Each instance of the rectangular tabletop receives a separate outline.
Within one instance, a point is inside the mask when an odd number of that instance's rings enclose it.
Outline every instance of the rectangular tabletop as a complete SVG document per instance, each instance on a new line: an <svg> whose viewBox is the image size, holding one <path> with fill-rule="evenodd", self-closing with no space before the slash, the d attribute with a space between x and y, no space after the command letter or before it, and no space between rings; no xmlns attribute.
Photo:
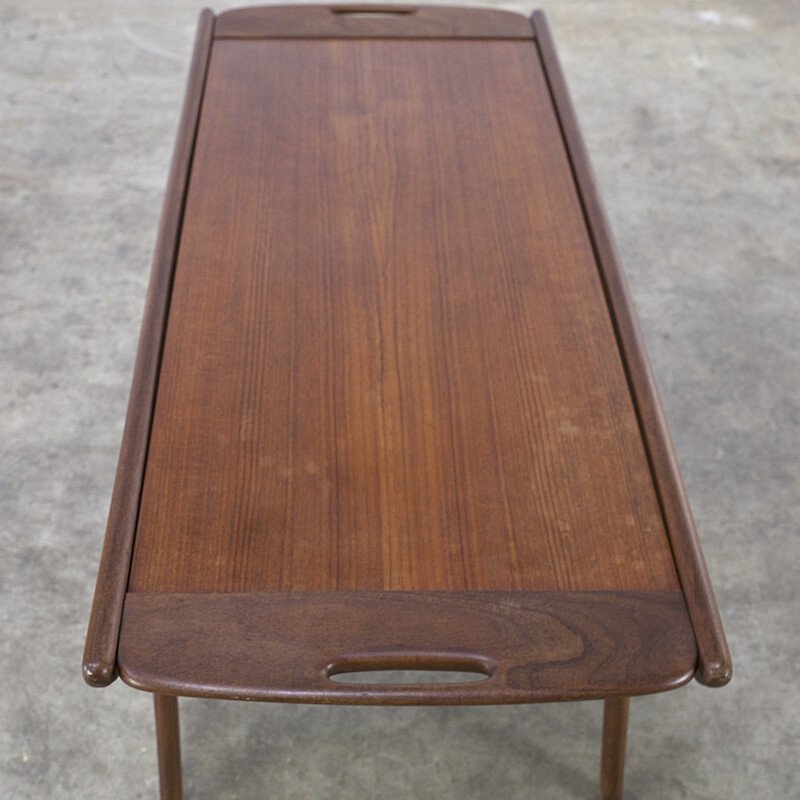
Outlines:
<svg viewBox="0 0 800 800"><path fill-rule="evenodd" d="M455 590L677 589L674 565L596 264L552 103L535 48L525 40L219 40L212 53L184 218L129 587L134 591Z"/></svg>
<svg viewBox="0 0 800 800"><path fill-rule="evenodd" d="M498 12L411 11L379 18L330 10L265 9L223 13L209 42L183 196L147 448L142 470L119 657L125 679L144 688L210 695L345 702L501 702L651 691L683 683L695 672L698 652L678 573L670 521L649 438L642 405L590 214L543 58L542 39L526 19ZM331 682L329 675L359 666L458 666L490 675L481 687L356 688Z"/></svg>

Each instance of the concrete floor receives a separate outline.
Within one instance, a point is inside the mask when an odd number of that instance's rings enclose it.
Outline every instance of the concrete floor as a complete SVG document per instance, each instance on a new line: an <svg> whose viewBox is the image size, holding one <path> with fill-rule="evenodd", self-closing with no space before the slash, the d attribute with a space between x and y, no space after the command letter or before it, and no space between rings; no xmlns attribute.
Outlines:
<svg viewBox="0 0 800 800"><path fill-rule="evenodd" d="M546 6L634 294L734 654L735 680L722 691L699 687L632 701L627 798L800 798L800 597L798 590L800 496L800 6L797 2L716 0L704 2L553 2ZM82 684L80 660L117 455L156 227L200 3L93 0L3 0L0 7L0 604L3 634L0 649L0 798L155 798L157 786L150 697L119 684L100 692ZM601 708L597 703L491 709L363 709L224 703L182 701L186 798L534 798L590 798L595 795Z"/></svg>

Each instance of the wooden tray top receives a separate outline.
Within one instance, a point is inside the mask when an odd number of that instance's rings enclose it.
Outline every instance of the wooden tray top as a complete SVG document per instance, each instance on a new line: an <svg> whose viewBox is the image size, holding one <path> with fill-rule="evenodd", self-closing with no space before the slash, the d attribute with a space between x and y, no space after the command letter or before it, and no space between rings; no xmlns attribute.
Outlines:
<svg viewBox="0 0 800 800"><path fill-rule="evenodd" d="M160 237L86 658L87 680L103 685L117 674L139 688L180 694L321 702L444 703L519 702L642 693L672 688L697 675L708 684L728 680L729 657L655 389L544 19L479 9L266 7L203 16ZM478 671L489 678L470 684L363 686L330 681L338 671L416 667Z"/></svg>

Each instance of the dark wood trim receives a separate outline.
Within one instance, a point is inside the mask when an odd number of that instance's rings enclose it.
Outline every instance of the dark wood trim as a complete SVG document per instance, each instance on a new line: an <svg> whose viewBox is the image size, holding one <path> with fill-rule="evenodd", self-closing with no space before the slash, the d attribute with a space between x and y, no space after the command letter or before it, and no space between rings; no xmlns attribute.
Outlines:
<svg viewBox="0 0 800 800"><path fill-rule="evenodd" d="M125 604L119 653L120 674L125 682L140 689L181 695L269 701L389 705L518 703L584 699L672 690L692 678L698 654L681 592L374 592L183 594L128 593ZM341 671L411 669L465 670L487 674L487 680L456 684L381 685L334 682L329 677Z"/></svg>
<svg viewBox="0 0 800 800"><path fill-rule="evenodd" d="M601 764L601 800L622 800L627 733L629 710L629 698L624 696L605 699L604 710Z"/></svg>
<svg viewBox="0 0 800 800"><path fill-rule="evenodd" d="M731 658L718 609L668 430L667 424L630 295L587 153L545 16L537 10L531 18L543 65L563 134L616 330L620 347L672 547L676 565L696 637L699 654L697 680L710 686L722 686L730 680L732 671Z"/></svg>
<svg viewBox="0 0 800 800"><path fill-rule="evenodd" d="M382 3L294 6L268 6L234 9L222 13L217 17L216 38L428 38L533 39L533 34L529 20L520 14L492 9L382 4Z"/></svg>
<svg viewBox="0 0 800 800"><path fill-rule="evenodd" d="M155 693L154 698L157 746L161 800L182 800L182 777L180 747L179 713L177 697Z"/></svg>
<svg viewBox="0 0 800 800"><path fill-rule="evenodd" d="M117 676L116 658L122 610L128 579L155 398L174 267L180 235L185 197L213 36L214 14L206 9L200 16L185 98L159 227L121 448L83 659L83 677L92 686L106 686Z"/></svg>

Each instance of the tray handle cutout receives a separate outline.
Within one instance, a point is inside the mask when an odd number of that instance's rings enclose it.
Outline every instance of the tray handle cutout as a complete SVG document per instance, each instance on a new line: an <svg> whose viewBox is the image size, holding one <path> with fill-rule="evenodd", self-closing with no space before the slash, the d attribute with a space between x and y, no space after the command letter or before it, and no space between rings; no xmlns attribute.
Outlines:
<svg viewBox="0 0 800 800"><path fill-rule="evenodd" d="M388 19L413 15L418 11L417 7L409 6L377 5L338 5L329 7L332 14L360 19Z"/></svg>
<svg viewBox="0 0 800 800"><path fill-rule="evenodd" d="M325 672L327 678L337 683L378 685L386 687L415 685L480 683L492 677L495 665L486 658L448 654L406 654L386 653L336 659L327 665Z"/></svg>

